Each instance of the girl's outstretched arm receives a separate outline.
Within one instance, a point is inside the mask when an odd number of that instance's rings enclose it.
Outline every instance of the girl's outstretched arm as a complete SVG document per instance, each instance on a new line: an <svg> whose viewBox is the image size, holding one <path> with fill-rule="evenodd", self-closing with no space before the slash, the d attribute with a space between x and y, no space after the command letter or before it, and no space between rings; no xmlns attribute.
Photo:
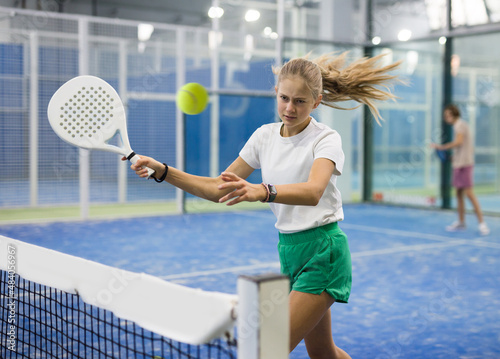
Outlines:
<svg viewBox="0 0 500 359"><path fill-rule="evenodd" d="M168 172L165 181L172 185L198 197L215 202L233 190L233 189L218 188L224 181L220 176L213 178L212 177L198 176L190 174L170 166L168 166ZM141 167L147 166L155 171L154 177L160 178L166 170L165 165L150 157L140 155L141 158L136 163L131 165L131 169L135 171L137 175L144 178L147 177L147 170ZM230 172L245 180L254 170L239 156L225 171ZM262 192L261 197L264 197L264 189L262 185Z"/></svg>

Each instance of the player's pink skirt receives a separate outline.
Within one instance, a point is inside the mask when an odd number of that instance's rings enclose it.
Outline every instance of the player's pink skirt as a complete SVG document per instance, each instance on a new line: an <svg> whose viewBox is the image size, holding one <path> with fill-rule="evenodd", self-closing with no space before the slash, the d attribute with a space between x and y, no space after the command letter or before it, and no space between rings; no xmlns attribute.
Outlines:
<svg viewBox="0 0 500 359"><path fill-rule="evenodd" d="M462 167L453 169L453 182L452 180L453 187L460 189L465 188L469 188L473 186L473 167L475 167L471 165L471 166Z"/></svg>

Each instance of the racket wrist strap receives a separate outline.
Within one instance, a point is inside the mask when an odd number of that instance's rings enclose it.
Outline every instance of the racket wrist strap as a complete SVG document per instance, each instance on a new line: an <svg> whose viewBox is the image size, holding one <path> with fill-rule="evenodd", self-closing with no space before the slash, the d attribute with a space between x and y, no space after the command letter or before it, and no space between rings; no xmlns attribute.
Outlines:
<svg viewBox="0 0 500 359"><path fill-rule="evenodd" d="M158 183L160 183L164 181L167 175L168 171L169 168L167 164L163 163L163 164L165 167L165 171L161 177L157 179L157 178L153 176L152 178Z"/></svg>

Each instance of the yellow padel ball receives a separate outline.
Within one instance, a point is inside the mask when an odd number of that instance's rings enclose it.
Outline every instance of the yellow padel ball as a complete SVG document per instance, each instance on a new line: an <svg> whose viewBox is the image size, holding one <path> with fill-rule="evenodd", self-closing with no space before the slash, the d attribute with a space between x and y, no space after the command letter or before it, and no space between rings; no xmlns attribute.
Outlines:
<svg viewBox="0 0 500 359"><path fill-rule="evenodd" d="M181 87L178 91L176 97L176 103L179 109L186 114L193 115L201 113L206 107L208 103L209 99L208 93L205 88L201 85L197 83L188 83Z"/></svg>

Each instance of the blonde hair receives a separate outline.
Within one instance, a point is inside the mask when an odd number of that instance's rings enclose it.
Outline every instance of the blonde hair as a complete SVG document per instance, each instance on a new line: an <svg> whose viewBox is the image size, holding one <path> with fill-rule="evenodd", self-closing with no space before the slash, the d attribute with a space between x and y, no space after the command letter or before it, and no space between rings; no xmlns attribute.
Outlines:
<svg viewBox="0 0 500 359"><path fill-rule="evenodd" d="M315 99L321 94L323 95L321 103L325 105L337 109L348 110L360 107L346 108L335 104L338 102L354 100L361 104L367 105L378 123L382 118L374 102L397 98L390 91L389 84L394 81L398 81L396 75L390 75L389 72L397 68L401 62L394 63L384 66L378 66L383 54L370 58L365 57L357 60L346 66L347 51L337 56L326 54L312 60L308 60L309 54L305 57L292 59L282 66L273 68L273 72L278 75L277 85L284 79L296 76L303 78Z"/></svg>

